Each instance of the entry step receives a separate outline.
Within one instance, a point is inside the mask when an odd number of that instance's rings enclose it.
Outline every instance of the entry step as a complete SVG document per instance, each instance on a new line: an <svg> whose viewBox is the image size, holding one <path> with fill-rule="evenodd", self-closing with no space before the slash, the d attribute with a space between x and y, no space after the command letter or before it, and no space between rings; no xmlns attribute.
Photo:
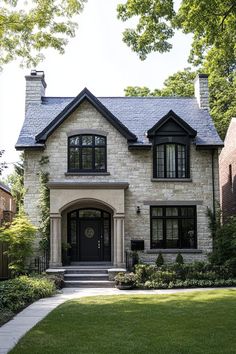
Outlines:
<svg viewBox="0 0 236 354"><path fill-rule="evenodd" d="M73 280L67 281L67 279L64 283L65 287L84 288L113 288L115 284L116 283L108 280L78 280L80 281Z"/></svg>

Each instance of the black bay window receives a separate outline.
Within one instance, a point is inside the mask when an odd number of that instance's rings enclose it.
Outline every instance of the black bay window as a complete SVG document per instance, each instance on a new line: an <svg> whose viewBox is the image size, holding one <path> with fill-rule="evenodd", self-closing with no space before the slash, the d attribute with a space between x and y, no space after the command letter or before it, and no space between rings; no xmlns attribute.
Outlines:
<svg viewBox="0 0 236 354"><path fill-rule="evenodd" d="M196 206L152 206L150 210L151 226L151 248L184 249L191 249L197 247L196 230Z"/></svg>
<svg viewBox="0 0 236 354"><path fill-rule="evenodd" d="M68 172L106 172L106 137L98 135L91 135L86 134L82 135L78 135L74 136L68 138Z"/></svg>

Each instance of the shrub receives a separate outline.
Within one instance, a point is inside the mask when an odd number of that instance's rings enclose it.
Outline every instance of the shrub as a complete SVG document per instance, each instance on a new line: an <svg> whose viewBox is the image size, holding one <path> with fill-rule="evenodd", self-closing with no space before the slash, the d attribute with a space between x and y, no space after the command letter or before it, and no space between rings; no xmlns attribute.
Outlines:
<svg viewBox="0 0 236 354"><path fill-rule="evenodd" d="M163 265L164 263L164 259L161 252L160 254L159 252L159 254L156 260L156 266L159 267Z"/></svg>
<svg viewBox="0 0 236 354"><path fill-rule="evenodd" d="M10 259L9 267L14 275L24 273L26 270L26 264L27 258L31 256L33 252L33 244L35 237L36 229L28 220L25 215L26 214L21 213L15 218L10 226L0 229L0 241L8 243L8 250L6 253Z"/></svg>
<svg viewBox="0 0 236 354"><path fill-rule="evenodd" d="M230 267L235 276L236 274L236 218L232 217L223 225L219 225L215 232L214 243L213 251L209 258L210 262L217 265L224 265Z"/></svg>
<svg viewBox="0 0 236 354"><path fill-rule="evenodd" d="M178 253L176 259L175 263L176 262L178 264L184 264L183 256L180 254L182 253Z"/></svg>
<svg viewBox="0 0 236 354"><path fill-rule="evenodd" d="M152 265L139 264L135 266L135 271L137 282L138 284L145 283L152 275L157 269L156 266Z"/></svg>
<svg viewBox="0 0 236 354"><path fill-rule="evenodd" d="M127 273L119 272L115 277L115 284L118 285L133 285L134 287L136 280L136 276L135 274L131 272L132 273Z"/></svg>
<svg viewBox="0 0 236 354"><path fill-rule="evenodd" d="M23 308L29 304L41 298L50 296L54 294L56 290L55 286L53 282L44 277L36 277L20 276L20 277L13 279L1 282L0 285L0 309L6 309L10 311L16 312Z"/></svg>

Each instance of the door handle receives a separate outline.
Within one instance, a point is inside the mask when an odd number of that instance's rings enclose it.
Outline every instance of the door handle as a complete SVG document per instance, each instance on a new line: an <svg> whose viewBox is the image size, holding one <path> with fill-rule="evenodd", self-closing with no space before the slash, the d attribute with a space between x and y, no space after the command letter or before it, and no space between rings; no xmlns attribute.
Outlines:
<svg viewBox="0 0 236 354"><path fill-rule="evenodd" d="M100 240L98 240L98 249L100 249Z"/></svg>

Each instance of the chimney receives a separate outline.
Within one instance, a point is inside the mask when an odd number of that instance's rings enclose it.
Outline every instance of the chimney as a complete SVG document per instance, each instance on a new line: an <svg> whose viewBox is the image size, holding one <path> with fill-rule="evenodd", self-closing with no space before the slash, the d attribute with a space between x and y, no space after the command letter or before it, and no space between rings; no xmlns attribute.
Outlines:
<svg viewBox="0 0 236 354"><path fill-rule="evenodd" d="M208 79L208 75L206 74L197 74L197 75L194 81L194 88L195 96L198 102L199 108L202 109L209 110L209 96Z"/></svg>
<svg viewBox="0 0 236 354"><path fill-rule="evenodd" d="M26 89L25 106L25 110L27 110L28 104L32 103L35 104L39 104L41 103L41 99L45 94L45 90L47 86L44 77L44 71L31 70L31 71L30 75L25 76L26 82Z"/></svg>

